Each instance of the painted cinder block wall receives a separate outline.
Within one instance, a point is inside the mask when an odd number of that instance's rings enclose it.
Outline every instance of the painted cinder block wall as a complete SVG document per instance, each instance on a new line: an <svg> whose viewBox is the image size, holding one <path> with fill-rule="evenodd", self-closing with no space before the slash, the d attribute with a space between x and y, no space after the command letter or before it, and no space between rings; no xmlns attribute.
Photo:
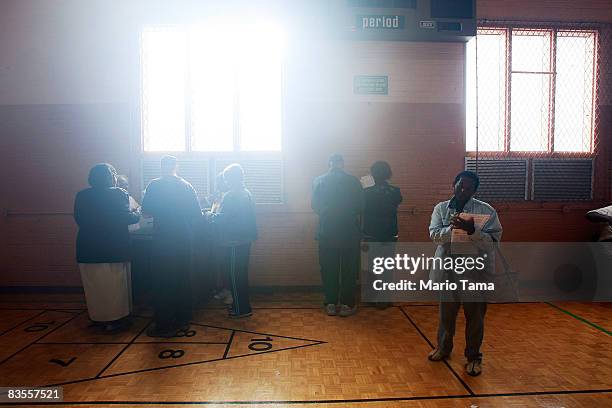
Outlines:
<svg viewBox="0 0 612 408"><path fill-rule="evenodd" d="M160 2L113 3L104 1L50 0L5 0L0 5L0 147L4 157L0 162L0 286L80 286L80 279L74 259L75 224L72 219L73 194L85 187L88 168L96 162L108 161L135 181L139 179L138 102L138 28L143 22L170 23L185 19L176 5L170 10ZM310 209L310 189L312 178L325 171L327 157L334 152L343 152L349 171L360 177L374 160L389 160L394 170L393 182L401 187L405 200L399 218L403 241L425 241L432 205L450 196L450 180L464 165L464 49L461 43L347 42L326 39L314 33L292 41L285 69L283 150L286 204L259 209L258 218L260 237L253 250L250 279L253 285L319 285L316 244L313 240L316 218ZM591 240L596 228L584 220L584 210L581 206L549 203L498 206L507 241L570 241ZM556 21L612 21L612 8L607 1L557 1L479 0L478 17L493 19L518 19ZM596 192L598 204L610 200L612 104L608 99L601 107L600 155L598 159ZM391 83L389 97L352 95L353 74L389 73ZM204 15L211 11L201 2L186 2ZM602 86L610 87L611 78L602 76Z"/></svg>

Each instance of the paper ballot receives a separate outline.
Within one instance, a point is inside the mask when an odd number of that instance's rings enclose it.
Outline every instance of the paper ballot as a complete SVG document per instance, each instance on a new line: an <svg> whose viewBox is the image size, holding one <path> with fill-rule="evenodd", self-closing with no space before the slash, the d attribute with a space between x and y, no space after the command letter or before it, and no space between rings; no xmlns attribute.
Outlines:
<svg viewBox="0 0 612 408"><path fill-rule="evenodd" d="M451 253L456 254L456 253L467 254L473 254L478 252L477 248L472 242L466 231L459 229L453 229L451 235ZM462 213L458 215L461 219L468 220L472 218L474 222L475 229L478 230L482 228L490 218L489 214L483 214ZM459 244L457 245L453 246L453 244Z"/></svg>
<svg viewBox="0 0 612 408"><path fill-rule="evenodd" d="M360 181L363 189L374 186L375 184L374 178L370 175L366 175L366 176L361 177Z"/></svg>

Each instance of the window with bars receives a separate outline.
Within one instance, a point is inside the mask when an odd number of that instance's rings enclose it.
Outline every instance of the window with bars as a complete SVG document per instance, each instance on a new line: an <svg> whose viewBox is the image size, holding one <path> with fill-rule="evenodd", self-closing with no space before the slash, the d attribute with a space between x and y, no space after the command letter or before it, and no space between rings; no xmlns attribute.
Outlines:
<svg viewBox="0 0 612 408"><path fill-rule="evenodd" d="M281 64L283 43L281 31L268 24L255 26L225 24L220 22L199 27L159 26L145 28L142 32L141 42L143 151L148 152L237 152L257 151L276 152L281 151Z"/></svg>
<svg viewBox="0 0 612 408"><path fill-rule="evenodd" d="M479 151L492 156L523 155L550 155L556 153L580 155L589 155L595 152L595 113L598 30L578 27L569 28L557 27L531 27L516 25L502 27L496 26L482 26L478 28L477 36L467 44L466 67L466 149L468 153Z"/></svg>

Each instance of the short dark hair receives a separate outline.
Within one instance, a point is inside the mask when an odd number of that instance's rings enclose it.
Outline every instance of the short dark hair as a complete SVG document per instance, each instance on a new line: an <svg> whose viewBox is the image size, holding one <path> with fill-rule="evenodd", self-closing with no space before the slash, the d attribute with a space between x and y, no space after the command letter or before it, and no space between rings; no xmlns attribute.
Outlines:
<svg viewBox="0 0 612 408"><path fill-rule="evenodd" d="M375 181L385 181L391 179L392 173L389 163L385 161L377 161L370 167L370 172Z"/></svg>
<svg viewBox="0 0 612 408"><path fill-rule="evenodd" d="M236 186L243 185L244 177L244 171L241 165L237 163L233 163L226 167L223 172L223 178L228 188Z"/></svg>
<svg viewBox="0 0 612 408"><path fill-rule="evenodd" d="M479 176L474 172L465 170L457 174L457 175L454 180L453 186L456 185L459 180L459 179L463 177L472 179L474 183L474 192L478 189L480 182Z"/></svg>
<svg viewBox="0 0 612 408"><path fill-rule="evenodd" d="M176 167L177 163L177 159L175 156L167 155L163 157L162 158L160 162L162 171L165 169L172 169Z"/></svg>
<svg viewBox="0 0 612 408"><path fill-rule="evenodd" d="M328 164L335 164L344 163L343 155L336 153L332 155L331 155L328 162L330 163Z"/></svg>
<svg viewBox="0 0 612 408"><path fill-rule="evenodd" d="M88 182L91 187L96 188L106 188L113 187L115 184L116 169L113 166L107 163L101 163L95 165L90 169L88 177Z"/></svg>

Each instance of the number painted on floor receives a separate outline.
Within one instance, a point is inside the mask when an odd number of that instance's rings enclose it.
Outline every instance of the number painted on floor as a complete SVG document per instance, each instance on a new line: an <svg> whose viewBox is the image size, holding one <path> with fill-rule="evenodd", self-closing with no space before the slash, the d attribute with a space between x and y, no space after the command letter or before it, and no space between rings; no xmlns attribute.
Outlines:
<svg viewBox="0 0 612 408"><path fill-rule="evenodd" d="M196 335L196 331L194 330L188 330L186 331L182 330L178 330L176 333L175 337L192 337Z"/></svg>
<svg viewBox="0 0 612 408"><path fill-rule="evenodd" d="M49 362L57 364L63 367L67 367L71 364L76 360L76 357L73 357L67 361L64 361L60 359L50 359Z"/></svg>
<svg viewBox="0 0 612 408"><path fill-rule="evenodd" d="M251 343L249 344L248 348L253 351L267 351L273 348L271 343L273 339L269 337L267 337L263 339L251 339Z"/></svg>
<svg viewBox="0 0 612 408"><path fill-rule="evenodd" d="M158 354L158 358L163 359L167 359L171 358L175 359L180 358L185 354L184 350L182 350L178 349L178 350L167 349L162 351Z"/></svg>

